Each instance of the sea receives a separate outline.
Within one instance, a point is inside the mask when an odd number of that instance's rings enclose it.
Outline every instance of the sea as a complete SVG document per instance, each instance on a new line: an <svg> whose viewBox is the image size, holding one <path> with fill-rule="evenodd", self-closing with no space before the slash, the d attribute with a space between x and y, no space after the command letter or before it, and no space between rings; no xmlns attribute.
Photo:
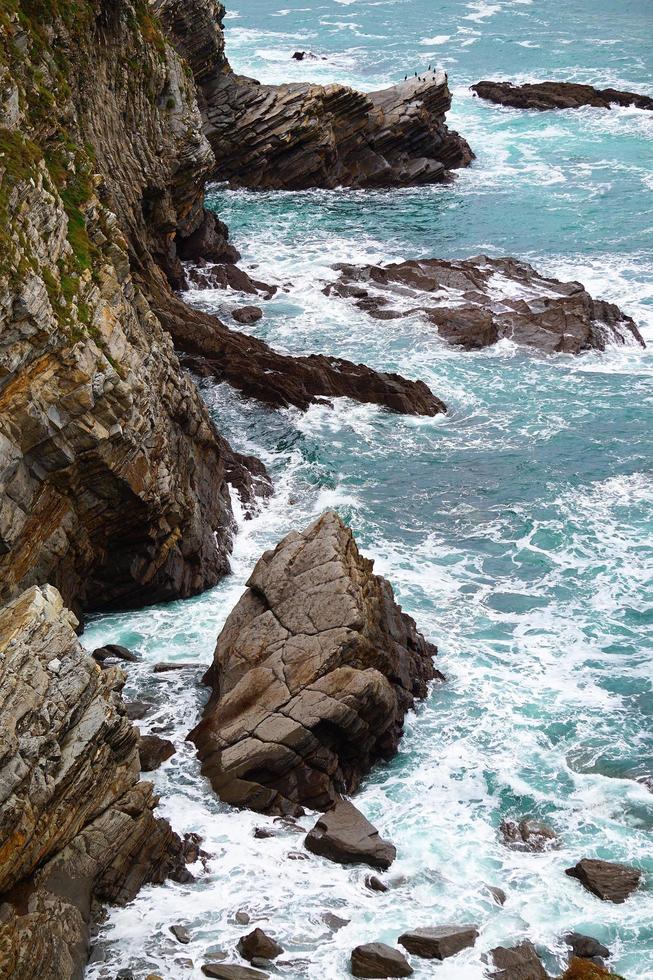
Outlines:
<svg viewBox="0 0 653 980"><path fill-rule="evenodd" d="M552 977L563 972L569 953L563 937L574 930L597 938L611 949L610 968L630 980L653 979L653 793L642 779L653 773L653 475L653 113L633 108L533 112L502 107L477 99L468 87L480 79L577 81L653 94L653 5L650 0L301 0L234 0L225 17L227 53L235 70L270 83L306 79L376 90L430 66L445 68L454 97L448 123L468 138L477 158L448 185L380 191L251 192L211 186L208 204L227 222L248 271L281 287L250 331L286 353L325 352L425 381L450 407L447 416L415 419L344 399L303 411L266 408L209 379L199 386L220 430L236 449L264 459L274 482L274 495L251 517L234 495L237 528L230 576L198 598L92 618L81 640L88 649L113 641L139 651L144 662L127 666L126 697L152 699L159 707L139 725L174 740L177 753L152 776L165 815L179 833L200 833L208 858L194 866L197 882L146 887L127 908L112 909L96 935L88 978L113 978L127 968L140 980L152 972L167 980L200 979L202 964L223 951L234 964L238 937L258 925L286 949L273 974L298 980L337 980L349 976L349 952L361 942L395 942L406 928L474 922L481 933L475 946L441 963L412 957L415 979L481 980L490 948L533 941ZM252 834L273 819L233 809L216 799L186 738L208 696L200 681L217 636L259 556L292 529L302 529L327 508L337 510L425 635L439 646L438 667L447 677L409 717L397 757L372 771L354 802L399 850L384 894L365 886L366 870L304 856L301 835L289 828L266 840ZM546 275L581 281L594 296L614 302L635 319L649 347L625 346L580 356L532 354L505 341L480 352L449 347L419 317L380 323L344 299L323 295L337 262L378 263L425 257L459 258L480 254L522 258ZM624 862L642 869L645 884L622 905L601 902L563 872L584 856ZM558 833L558 847L543 853L519 853L503 845L499 829L503 819L542 819ZM223 316L252 299L209 290L188 292L187 300ZM197 668L154 676L153 661L196 662ZM182 947L168 929L180 922L192 940ZM326 911L349 921L335 933L324 922ZM505 906L495 903L487 885L506 891ZM295 50L313 51L317 60L292 61Z"/></svg>

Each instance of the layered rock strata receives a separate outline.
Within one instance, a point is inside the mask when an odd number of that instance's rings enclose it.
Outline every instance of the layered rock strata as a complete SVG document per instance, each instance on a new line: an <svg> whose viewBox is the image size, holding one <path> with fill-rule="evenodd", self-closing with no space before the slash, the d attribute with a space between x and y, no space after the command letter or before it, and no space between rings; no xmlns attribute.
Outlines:
<svg viewBox="0 0 653 980"><path fill-rule="evenodd" d="M233 73L225 56L222 23L224 8L214 0L156 0L156 7L171 38L193 67L207 136L216 156L215 176L236 186L264 189L290 189L413 185L442 181L453 168L468 165L474 156L465 140L446 126L446 114L452 104L446 73L429 71L384 90L363 94L345 86L298 83L273 86Z"/></svg>
<svg viewBox="0 0 653 980"><path fill-rule="evenodd" d="M610 109L613 105L653 110L653 98L645 95L617 90L612 88L600 89L584 84L554 81L516 85L510 82L484 80L470 87L479 97L505 106L538 110L565 109L587 106Z"/></svg>
<svg viewBox="0 0 653 980"><path fill-rule="evenodd" d="M360 555L351 531L334 512L327 512L301 533L293 532L259 560L248 582L248 588L228 618L217 644L213 665L205 677L213 690L202 720L190 735L197 747L204 772L223 801L270 813L296 812L302 804L321 810L329 809L343 792L351 793L376 760L390 758L396 750L406 712L426 693L428 681L436 676L432 660L437 650L420 635L414 623L396 604L390 583L373 573L373 563Z"/></svg>
<svg viewBox="0 0 653 980"><path fill-rule="evenodd" d="M629 343L644 346L644 342L633 320L613 304L592 298L580 282L563 282L540 275L530 264L510 258L491 258L482 255L463 260L424 259L390 264L384 267L341 264L335 267L340 273L338 280L325 288L325 293L348 298L377 320L390 320L417 315L426 319L443 339L452 344L470 350L491 346L501 339L509 339L518 345L548 353L560 352L577 354L589 350L604 350L607 345Z"/></svg>
<svg viewBox="0 0 653 980"><path fill-rule="evenodd" d="M193 880L184 863L184 845L165 820L154 817L156 801L151 784L139 782L138 732L127 719L119 692L125 677L117 667L103 670L83 651L75 635L76 620L55 589L32 587L0 611L0 975L60 980L82 977L89 949L89 927L99 902L127 903L145 882L160 882L169 876L182 881Z"/></svg>

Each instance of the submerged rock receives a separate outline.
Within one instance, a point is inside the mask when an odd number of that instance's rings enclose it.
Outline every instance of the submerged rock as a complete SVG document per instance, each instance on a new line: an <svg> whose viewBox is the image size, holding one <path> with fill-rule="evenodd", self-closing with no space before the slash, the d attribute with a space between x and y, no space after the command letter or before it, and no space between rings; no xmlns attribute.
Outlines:
<svg viewBox="0 0 653 980"><path fill-rule="evenodd" d="M456 954L466 948L474 946L479 934L478 928L474 925L457 926L453 925L421 928L406 932L399 937L398 942L412 954L425 958L443 960Z"/></svg>
<svg viewBox="0 0 653 980"><path fill-rule="evenodd" d="M495 980L549 980L548 976L534 947L530 942L526 941L513 947L497 947L489 952L495 969L490 975Z"/></svg>
<svg viewBox="0 0 653 980"><path fill-rule="evenodd" d="M313 853L342 864L352 864L363 863L380 870L385 870L390 867L396 856L396 849L392 843L381 838L376 828L348 800L338 799L334 806L320 817L315 826L305 838L305 847ZM374 879L375 883L374 890L387 891L387 887L382 884L378 879Z"/></svg>
<svg viewBox="0 0 653 980"><path fill-rule="evenodd" d="M260 558L248 582L248 589L229 616L219 637L213 665L205 678L214 690L202 720L189 736L197 746L204 772L223 801L268 813L296 812L301 803L322 811L334 805L342 792L352 793L377 759L389 759L397 749L405 713L426 693L428 682L437 675L432 662L437 649L422 637L413 621L397 606L390 583L373 573L373 563L360 555L351 531L334 512L327 512L301 533L293 532Z"/></svg>
<svg viewBox="0 0 653 980"><path fill-rule="evenodd" d="M154 735L145 735L140 737L139 744L139 753L141 769L142 772L150 772L159 768L161 764L175 754L175 748L174 743L167 739Z"/></svg>
<svg viewBox="0 0 653 980"><path fill-rule="evenodd" d="M509 107L542 110L577 108L587 106L610 109L613 105L632 106L643 109L653 110L653 98L640 94L616 90L612 88L600 89L584 84L554 81L520 84L484 80L470 87L481 98Z"/></svg>
<svg viewBox="0 0 653 980"><path fill-rule="evenodd" d="M351 953L351 971L354 977L363 978L390 978L411 976L414 971L403 954L397 950L383 943L371 943L356 947Z"/></svg>
<svg viewBox="0 0 653 980"><path fill-rule="evenodd" d="M624 902L637 888L642 877L642 872L637 869L623 864L594 859L582 859L573 867L566 869L565 873L569 876L578 879L584 887L602 900L620 904Z"/></svg>
<svg viewBox="0 0 653 980"><path fill-rule="evenodd" d="M139 782L138 733L123 712L119 692L125 677L117 667L103 670L83 651L75 634L77 622L53 587L31 588L0 611L0 889L4 903L0 926L0 972L3 976L63 978L82 977L90 946L89 937L92 916L99 902L128 903L145 882L160 883L170 876L179 881L193 880L185 867L184 845L165 820L153 816L157 801L150 783Z"/></svg>
<svg viewBox="0 0 653 980"><path fill-rule="evenodd" d="M266 934L262 929L256 928L250 933L239 940L237 947L238 951L243 958L252 961L257 958L262 958L268 960L272 960L276 958L284 952L283 947L271 937Z"/></svg>
<svg viewBox="0 0 653 980"><path fill-rule="evenodd" d="M556 832L549 826L539 821L531 820L522 820L518 822L510 820L504 820L500 827L501 834L506 845L515 850L542 852L558 846L558 840Z"/></svg>
<svg viewBox="0 0 653 980"><path fill-rule="evenodd" d="M444 340L468 350L489 347L504 337L520 345L547 353L560 352L576 354L589 349L603 350L609 344L637 343L644 347L644 342L633 320L613 304L592 298L580 283L560 281L542 276L530 264L510 258L496 259L481 255L464 260L414 260L380 267L339 264L340 278L325 288L326 293L349 298L372 317L387 320L419 314L431 323Z"/></svg>

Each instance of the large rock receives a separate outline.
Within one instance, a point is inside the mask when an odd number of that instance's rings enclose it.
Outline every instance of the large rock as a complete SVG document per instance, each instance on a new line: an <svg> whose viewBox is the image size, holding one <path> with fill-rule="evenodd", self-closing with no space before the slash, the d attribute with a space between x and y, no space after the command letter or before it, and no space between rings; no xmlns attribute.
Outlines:
<svg viewBox="0 0 653 980"><path fill-rule="evenodd" d="M334 806L320 817L315 826L305 838L305 846L313 853L342 864L354 864L363 863L380 870L385 870L390 867L396 856L396 849L392 843L381 838L377 830L357 809L350 801L339 799ZM388 890L384 887L375 886L376 890Z"/></svg>
<svg viewBox="0 0 653 980"><path fill-rule="evenodd" d="M262 958L268 960L272 960L276 958L284 952L283 947L275 940L258 927L250 933L240 939L237 948L241 956L251 962L257 958Z"/></svg>
<svg viewBox="0 0 653 980"><path fill-rule="evenodd" d="M456 926L452 924L444 926L420 928L406 932L399 937L398 942L412 954L425 958L443 960L458 953L462 950L474 945L479 935L479 929L473 925Z"/></svg>
<svg viewBox="0 0 653 980"><path fill-rule="evenodd" d="M103 670L83 651L75 634L76 618L64 608L59 592L49 586L31 588L0 611L0 889L4 901L0 913L0 975L61 980L82 977L89 947L89 932L94 904L105 901L126 904L145 882L161 882L169 875L180 881L193 880L184 863L185 847L165 820L154 817L156 802L150 783L139 783L138 732L125 716L119 694L125 676L116 668Z"/></svg>
<svg viewBox="0 0 653 980"><path fill-rule="evenodd" d="M491 950L490 954L495 970L489 974L495 980L549 980L548 976L534 947L530 942L526 941L511 948L497 947Z"/></svg>
<svg viewBox="0 0 653 980"><path fill-rule="evenodd" d="M224 54L223 9L215 0L156 0L156 6L172 41L193 66L206 133L216 156L215 177L246 187L295 190L313 187L410 185L443 181L452 168L468 165L474 156L465 140L446 126L446 115L452 103L446 73L429 71L384 90L362 94L345 86L304 83L267 85L233 73Z"/></svg>
<svg viewBox="0 0 653 980"><path fill-rule="evenodd" d="M565 870L566 874L579 880L584 887L602 900L621 904L637 889L643 873L637 869L623 864L594 859L583 859L572 867Z"/></svg>
<svg viewBox="0 0 653 980"><path fill-rule="evenodd" d="M484 80L472 86L472 90L482 98L502 105L518 108L541 110L577 108L584 106L610 109L613 105L626 106L634 106L641 109L653 110L653 98L640 94L616 90L612 88L600 89L584 84L554 81L516 85L512 83Z"/></svg>
<svg viewBox="0 0 653 980"><path fill-rule="evenodd" d="M326 288L324 292L350 298L359 307L377 319L388 320L419 314L432 324L442 339L468 350L489 347L504 337L526 347L549 353L557 352L578 353L590 349L604 350L607 344L644 343L634 321L613 304L592 298L580 283L560 281L542 276L529 264L510 258L497 259L482 255L463 260L419 260L390 264L383 267L339 264L340 278Z"/></svg>
<svg viewBox="0 0 653 980"><path fill-rule="evenodd" d="M390 978L411 976L414 971L403 954L397 950L383 943L372 943L358 946L351 953L351 972L354 977L363 978Z"/></svg>
<svg viewBox="0 0 653 980"><path fill-rule="evenodd" d="M260 558L248 582L248 589L229 616L217 642L213 665L205 677L214 689L203 718L190 736L197 746L204 772L223 801L265 812L294 812L302 804L322 811L333 805L341 793L352 793L377 759L389 759L397 749L405 714L426 693L428 681L437 675L431 661L437 649L426 641L396 603L390 583L372 573L373 563L360 555L351 531L334 512L327 512L301 533L293 532Z"/></svg>

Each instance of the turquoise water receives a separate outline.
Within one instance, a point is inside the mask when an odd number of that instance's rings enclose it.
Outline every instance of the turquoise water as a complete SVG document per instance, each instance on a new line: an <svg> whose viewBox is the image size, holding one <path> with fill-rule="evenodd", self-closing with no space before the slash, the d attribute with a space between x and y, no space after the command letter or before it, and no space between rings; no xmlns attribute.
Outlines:
<svg viewBox="0 0 653 980"><path fill-rule="evenodd" d="M631 109L534 114L495 107L472 98L467 85L483 77L522 79L563 78L652 92L653 7L647 2L460 2L332 0L283 9L269 0L252 0L227 16L228 52L235 68L269 82L308 77L374 89L434 63L447 69L455 98L451 121L469 139L478 159L452 186L390 192L319 192L256 195L216 188L210 198L258 276L289 286L269 303L255 332L279 348L295 353L323 350L424 379L451 407L447 418L412 420L341 400L333 408L273 412L240 398L225 386L202 382L202 391L221 429L238 449L261 455L275 478L275 497L253 520L240 522L230 578L197 599L92 621L83 642L123 642L143 652L147 664L130 670L127 694L153 695L162 706L143 728L168 732L179 750L155 776L163 807L179 831L201 831L213 856L197 885L145 889L130 909L114 911L101 932L99 947L109 960L89 967L89 976L114 976L119 965L172 977L197 977L207 948L232 949L243 929L232 918L240 908L279 937L293 963L279 971L289 978L346 978L349 951L361 941L394 941L404 927L474 920L482 928L477 947L439 965L414 961L416 979L481 980L483 951L528 937L536 943L553 975L564 967L564 931L583 930L612 946L614 968L630 980L653 978L653 795L635 779L653 771L651 664L653 532L653 354L632 347L579 357L528 357L507 343L477 354L446 348L419 319L382 323L321 292L335 261L387 261L418 256L517 255L548 274L581 280L593 294L620 303L653 345L653 114ZM422 629L440 648L440 667L449 678L411 718L399 756L371 776L356 802L399 847L394 873L406 879L382 896L364 888L365 871L287 857L301 848L295 835L256 841L251 831L266 819L232 811L213 798L184 739L205 697L192 682L201 675L149 675L147 662L163 659L210 661L216 636L258 555L292 528L303 526L326 507L336 507ZM621 907L599 902L562 873L584 855L632 862L645 871L648 883ZM560 833L560 849L540 855L510 853L497 839L503 817L543 817ZM190 294L191 301L224 313L241 298L210 291ZM181 920L194 937L181 954L166 928ZM319 918L329 908L352 922L332 937ZM288 58L299 47L327 55L326 61L293 63ZM499 885L509 893L504 909L492 904L483 883Z"/></svg>

